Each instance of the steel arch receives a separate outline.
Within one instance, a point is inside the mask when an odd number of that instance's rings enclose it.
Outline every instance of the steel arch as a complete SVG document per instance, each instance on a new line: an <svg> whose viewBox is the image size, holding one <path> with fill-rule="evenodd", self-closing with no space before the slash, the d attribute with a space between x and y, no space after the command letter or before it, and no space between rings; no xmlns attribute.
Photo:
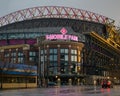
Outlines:
<svg viewBox="0 0 120 96"><path fill-rule="evenodd" d="M103 24L113 22L113 20L109 18L95 13L88 11L74 8L59 6L39 6L41 7L37 7L29 8L25 9L14 12L0 18L0 26L2 26L12 23L20 21L32 19L43 18L64 18L77 19L91 21L101 23Z"/></svg>

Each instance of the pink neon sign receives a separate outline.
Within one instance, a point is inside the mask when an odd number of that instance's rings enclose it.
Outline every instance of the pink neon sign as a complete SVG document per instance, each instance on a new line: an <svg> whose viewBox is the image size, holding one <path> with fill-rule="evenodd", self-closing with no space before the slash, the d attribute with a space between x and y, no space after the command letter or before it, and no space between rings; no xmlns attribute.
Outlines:
<svg viewBox="0 0 120 96"><path fill-rule="evenodd" d="M46 40L69 40L78 41L78 36L72 35L65 35L67 32L68 31L64 28L63 28L59 31L63 34L54 34L46 35Z"/></svg>
<svg viewBox="0 0 120 96"><path fill-rule="evenodd" d="M64 35L67 33L67 32L66 28L63 28L59 31Z"/></svg>
<svg viewBox="0 0 120 96"><path fill-rule="evenodd" d="M73 35L68 35L56 34L49 34L51 35L46 35L46 39L49 40L55 40L59 39L64 40L69 40L78 41L78 37Z"/></svg>

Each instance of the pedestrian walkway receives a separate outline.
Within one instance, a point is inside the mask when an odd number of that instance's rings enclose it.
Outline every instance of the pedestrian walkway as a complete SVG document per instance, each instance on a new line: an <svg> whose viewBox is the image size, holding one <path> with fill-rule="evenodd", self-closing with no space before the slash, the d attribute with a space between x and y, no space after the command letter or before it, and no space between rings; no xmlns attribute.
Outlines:
<svg viewBox="0 0 120 96"><path fill-rule="evenodd" d="M110 88L104 89L99 86L62 86L60 87L45 88L41 88L27 89L22 89L6 90L0 91L0 96L120 96L120 86L117 86L111 89Z"/></svg>

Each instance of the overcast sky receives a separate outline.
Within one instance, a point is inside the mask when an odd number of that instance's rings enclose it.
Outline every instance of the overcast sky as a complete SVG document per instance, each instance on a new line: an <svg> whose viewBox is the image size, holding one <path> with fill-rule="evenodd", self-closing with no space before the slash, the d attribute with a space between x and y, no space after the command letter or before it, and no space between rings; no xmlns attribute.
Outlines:
<svg viewBox="0 0 120 96"><path fill-rule="evenodd" d="M0 17L1 17L8 14L13 12L16 11L23 9L28 8L39 6L60 6L71 7L85 10L100 14L101 15L106 16L110 18L115 20L116 24L116 26L120 26L120 0L0 0Z"/></svg>

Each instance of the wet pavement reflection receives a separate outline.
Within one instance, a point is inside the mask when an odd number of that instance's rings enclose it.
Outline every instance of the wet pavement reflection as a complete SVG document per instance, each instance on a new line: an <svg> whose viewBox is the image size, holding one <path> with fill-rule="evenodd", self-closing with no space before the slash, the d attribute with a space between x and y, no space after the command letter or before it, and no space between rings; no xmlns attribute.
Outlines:
<svg viewBox="0 0 120 96"><path fill-rule="evenodd" d="M120 86L115 87L110 89L111 88L104 89L99 86L95 87L97 86L62 86L60 87L45 88L41 88L27 89L22 89L6 90L0 90L0 96L120 96Z"/></svg>

